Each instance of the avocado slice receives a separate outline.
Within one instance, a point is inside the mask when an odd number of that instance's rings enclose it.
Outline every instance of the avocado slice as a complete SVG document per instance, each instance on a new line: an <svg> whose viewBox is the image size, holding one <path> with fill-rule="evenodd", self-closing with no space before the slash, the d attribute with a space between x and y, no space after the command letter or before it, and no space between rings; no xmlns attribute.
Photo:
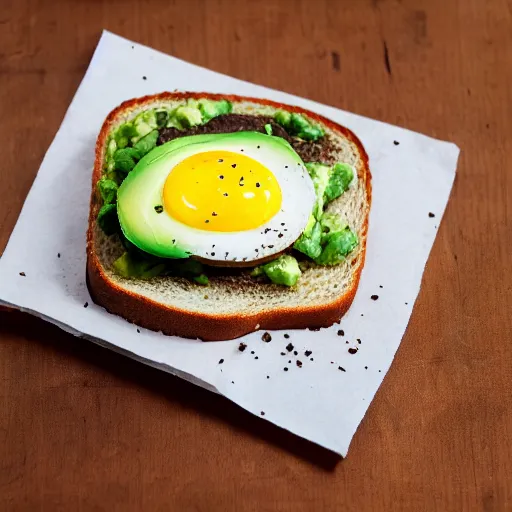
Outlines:
<svg viewBox="0 0 512 512"><path fill-rule="evenodd" d="M212 237L221 238L223 233L209 232L208 236L205 231L188 226L173 218L164 210L162 192L167 178L173 167L183 160L196 153L221 150L239 152L241 148L257 148L260 155L264 155L278 165L293 167L297 165L303 165L300 158L289 144L284 139L255 132L236 132L238 133L196 135L175 139L151 150L137 163L120 186L117 195L118 216L123 234L130 242L143 251L162 258L186 258L208 245L207 251L212 244Z"/></svg>

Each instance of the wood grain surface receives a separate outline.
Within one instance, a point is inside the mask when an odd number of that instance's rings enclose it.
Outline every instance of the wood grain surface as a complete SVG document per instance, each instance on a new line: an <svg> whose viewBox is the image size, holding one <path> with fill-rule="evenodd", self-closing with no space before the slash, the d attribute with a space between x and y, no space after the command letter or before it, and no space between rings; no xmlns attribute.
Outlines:
<svg viewBox="0 0 512 512"><path fill-rule="evenodd" d="M456 183L425 273L421 292L397 357L354 439L347 459L343 461L254 417L221 398L85 342L21 313L0 313L0 510L5 511L339 511L512 511L512 271L512 2L508 0L437 0L171 1L0 0L0 248L4 248L43 156L84 73L103 28L212 69L452 141L462 148Z"/></svg>

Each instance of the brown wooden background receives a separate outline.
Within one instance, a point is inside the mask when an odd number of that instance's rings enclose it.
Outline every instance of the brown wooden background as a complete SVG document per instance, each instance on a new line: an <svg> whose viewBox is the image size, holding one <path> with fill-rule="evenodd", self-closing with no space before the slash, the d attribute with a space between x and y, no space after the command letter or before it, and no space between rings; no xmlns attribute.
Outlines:
<svg viewBox="0 0 512 512"><path fill-rule="evenodd" d="M456 142L462 149L457 181L426 270L421 293L396 360L355 436L348 459L338 463L330 455L247 414L221 398L72 337L47 324L18 313L0 313L0 510L61 511L163 510L190 511L413 511L512 510L512 157L512 0L438 0L170 1L0 0L0 248L4 248L41 160L84 73L103 27L212 69Z"/></svg>

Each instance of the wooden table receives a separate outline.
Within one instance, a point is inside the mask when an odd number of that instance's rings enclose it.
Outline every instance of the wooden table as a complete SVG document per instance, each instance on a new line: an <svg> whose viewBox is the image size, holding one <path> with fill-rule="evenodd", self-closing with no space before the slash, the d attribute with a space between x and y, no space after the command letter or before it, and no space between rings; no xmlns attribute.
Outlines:
<svg viewBox="0 0 512 512"><path fill-rule="evenodd" d="M2 162L0 173L0 247L4 247L44 154L88 65L103 27L179 57L243 79L260 83L457 143L462 150L455 186L424 276L424 284L396 360L354 438L348 458L343 461L252 416L223 399L66 334L52 326L19 313L0 313L0 510L89 511L137 510L152 511L409 511L512 510L512 254L512 4L510 0L180 1L0 0L0 133Z"/></svg>

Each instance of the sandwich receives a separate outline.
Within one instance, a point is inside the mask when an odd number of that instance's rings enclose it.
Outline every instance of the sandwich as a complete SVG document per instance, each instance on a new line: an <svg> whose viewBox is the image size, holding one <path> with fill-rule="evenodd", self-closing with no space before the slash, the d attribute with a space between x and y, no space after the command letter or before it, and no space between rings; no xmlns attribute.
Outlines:
<svg viewBox="0 0 512 512"><path fill-rule="evenodd" d="M367 155L359 139L350 130L308 110L261 99L205 93L167 92L124 102L108 115L97 138L87 238L87 283L92 299L106 310L140 326L167 334L210 341L232 339L257 330L313 328L327 327L340 320L353 302L364 262L371 196L371 178Z"/></svg>

